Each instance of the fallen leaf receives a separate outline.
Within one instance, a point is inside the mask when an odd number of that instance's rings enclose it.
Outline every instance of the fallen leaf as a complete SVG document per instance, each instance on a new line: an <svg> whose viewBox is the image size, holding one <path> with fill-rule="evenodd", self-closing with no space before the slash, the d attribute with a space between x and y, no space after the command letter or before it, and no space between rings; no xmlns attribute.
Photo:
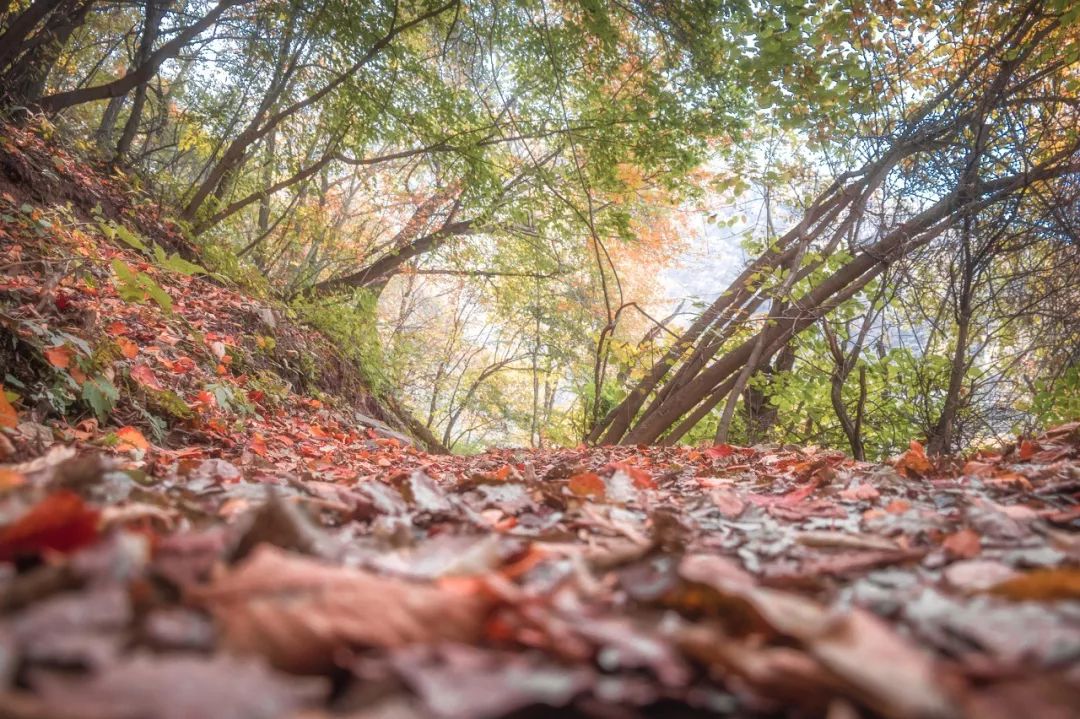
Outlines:
<svg viewBox="0 0 1080 719"><path fill-rule="evenodd" d="M605 496L606 486L602 479L597 474L590 472L585 472L574 475L570 478L567 485L570 492L579 497L589 497L597 499L601 499Z"/></svg>
<svg viewBox="0 0 1080 719"><path fill-rule="evenodd" d="M734 448L728 444L719 444L704 450L707 457L714 459L723 458L729 456L734 453Z"/></svg>
<svg viewBox="0 0 1080 719"><path fill-rule="evenodd" d="M864 610L855 608L822 635L805 634L801 638L807 645L810 652L828 668L851 685L854 697L883 715L895 719L943 719L959 716L959 712L939 681L939 670L933 656L903 638L879 618Z"/></svg>
<svg viewBox="0 0 1080 719"><path fill-rule="evenodd" d="M57 345L57 346L46 348L44 351L45 357L52 366L59 369L67 369L71 364L74 354L73 350L68 345Z"/></svg>
<svg viewBox="0 0 1080 719"><path fill-rule="evenodd" d="M538 706L561 708L595 682L594 672L585 666L572 667L562 666L538 656L497 652L453 644L438 648L416 647L397 652L392 660L394 668L418 695L425 706L425 715L445 719L492 719L516 714L520 711Z"/></svg>
<svg viewBox="0 0 1080 719"><path fill-rule="evenodd" d="M137 428L130 426L126 426L117 430L115 434L120 439L120 443L118 447L121 451L134 450L146 451L151 446L144 436Z"/></svg>
<svg viewBox="0 0 1080 719"><path fill-rule="evenodd" d="M955 557L963 559L969 559L978 555L981 551L981 539L979 534L970 528L966 528L948 536L941 544L947 550Z"/></svg>
<svg viewBox="0 0 1080 719"><path fill-rule="evenodd" d="M275 667L298 673L313 673L332 669L340 650L365 647L389 648L442 641L470 642L479 636L490 600L459 585L442 586L383 577L363 571L331 566L262 545L236 569L205 587L192 590L192 598L208 608L219 624L225 645L235 652L264 655Z"/></svg>
<svg viewBox="0 0 1080 719"><path fill-rule="evenodd" d="M452 510L452 506L444 491L424 471L417 471L399 476L394 484L404 498L418 510L432 514L446 514Z"/></svg>
<svg viewBox="0 0 1080 719"><path fill-rule="evenodd" d="M15 428L18 424L18 417L17 412L5 395L4 387L0 384L0 428Z"/></svg>
<svg viewBox="0 0 1080 719"><path fill-rule="evenodd" d="M911 509L911 503L902 499L892 500L885 508L885 511L890 514L903 514Z"/></svg>
<svg viewBox="0 0 1080 719"><path fill-rule="evenodd" d="M131 378L140 384L153 390L162 391L164 388L150 367L144 364L140 364L132 368L130 372Z"/></svg>
<svg viewBox="0 0 1080 719"><path fill-rule="evenodd" d="M1038 445L1027 439L1021 441L1019 448L1018 455L1021 460L1030 460L1039 449Z"/></svg>
<svg viewBox="0 0 1080 719"><path fill-rule="evenodd" d="M839 496L843 499L849 501L871 501L880 498L880 492L870 484L855 482L849 487L839 492Z"/></svg>
<svg viewBox="0 0 1080 719"><path fill-rule="evenodd" d="M1069 567L1037 570L1000 582L989 589L989 593L1016 601L1059 601L1080 599L1080 569Z"/></svg>
<svg viewBox="0 0 1080 719"><path fill-rule="evenodd" d="M657 489L657 484L649 472L638 467L622 462L617 462L610 465L616 473L621 471L631 478L634 486L638 489Z"/></svg>
<svg viewBox="0 0 1080 719"><path fill-rule="evenodd" d="M875 616L861 609L852 609L840 614L799 595L755 586L751 577L722 558L697 555L684 558L678 572L688 580L698 582L745 603L763 620L777 632L795 639L812 655L848 686L849 694L883 715L896 719L944 718L958 716L950 698L944 694L937 680L937 669L931 655L913 646Z"/></svg>
<svg viewBox="0 0 1080 719"><path fill-rule="evenodd" d="M0 530L0 561L9 561L21 555L37 554L49 550L67 553L93 543L98 539L98 510L85 504L81 497L71 491L60 491L46 497L13 523Z"/></svg>
<svg viewBox="0 0 1080 719"><path fill-rule="evenodd" d="M54 716L119 719L191 719L195 717L214 717L218 719L274 719L285 716L295 716L294 712L321 700L329 689L321 679L290 677L272 671L256 660L219 654L208 657L199 655L160 656L149 654L140 654L110 666L88 678L55 674L41 676L34 684Z"/></svg>
<svg viewBox="0 0 1080 719"><path fill-rule="evenodd" d="M26 484L26 478L22 473L0 467L0 491L4 491Z"/></svg>
<svg viewBox="0 0 1080 719"><path fill-rule="evenodd" d="M138 347L135 342L125 337L121 336L115 340L123 356L128 359L134 359L138 354Z"/></svg>
<svg viewBox="0 0 1080 719"><path fill-rule="evenodd" d="M962 591L975 592L988 590L1004 581L1016 577L1018 573L1010 567L1000 562L987 560L967 560L951 563L943 572L943 576L950 586Z"/></svg>
<svg viewBox="0 0 1080 719"><path fill-rule="evenodd" d="M745 509L746 504L733 489L717 489L710 493L710 497L713 503L723 516L730 519L734 519L739 517Z"/></svg>
<svg viewBox="0 0 1080 719"><path fill-rule="evenodd" d="M922 475L927 473L932 470L933 466L929 460L921 443L915 440L910 440L909 449L896 460L895 464L896 468L904 471L909 475Z"/></svg>

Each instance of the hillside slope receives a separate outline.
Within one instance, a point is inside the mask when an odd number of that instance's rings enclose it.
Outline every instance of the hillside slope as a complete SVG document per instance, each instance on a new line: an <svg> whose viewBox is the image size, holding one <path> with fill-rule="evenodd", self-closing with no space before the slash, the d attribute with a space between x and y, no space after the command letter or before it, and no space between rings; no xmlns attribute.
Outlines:
<svg viewBox="0 0 1080 719"><path fill-rule="evenodd" d="M390 420L324 338L196 272L197 256L150 204L28 132L0 130L0 358L7 395L0 399L0 719L381 718L609 717L1058 718L1074 717L1080 702L1080 493L1080 422L967 459L931 459L918 443L888 464L870 464L817 448L619 447L495 451L467 458L425 453L367 414Z"/></svg>
<svg viewBox="0 0 1080 719"><path fill-rule="evenodd" d="M59 420L64 438L87 440L106 430L133 426L164 448L200 443L229 455L250 450L285 433L308 434L307 426L320 426L327 431L390 436L410 443L407 417L391 400L374 398L357 370L322 335L289 319L284 308L253 299L201 271L199 255L156 203L133 188L125 178L90 166L55 143L44 142L38 132L0 126L0 363L6 370L0 380L17 398L23 421ZM412 431L429 441L426 448L439 450L436 440L412 423Z"/></svg>

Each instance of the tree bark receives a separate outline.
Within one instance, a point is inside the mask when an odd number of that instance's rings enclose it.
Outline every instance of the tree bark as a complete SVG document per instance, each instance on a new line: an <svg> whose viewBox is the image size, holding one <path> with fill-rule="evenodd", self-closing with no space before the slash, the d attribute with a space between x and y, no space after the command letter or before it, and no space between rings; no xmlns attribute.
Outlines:
<svg viewBox="0 0 1080 719"><path fill-rule="evenodd" d="M40 22L44 20L52 11L65 3L74 4L72 0L35 0L28 8L14 18L4 33L0 37L0 70L4 69L22 53L25 47L25 42Z"/></svg>
<svg viewBox="0 0 1080 719"><path fill-rule="evenodd" d="M3 75L2 81L9 102L21 105L30 105L43 95L50 74L74 31L84 24L95 0L70 0L54 10L48 17L44 26L26 42L26 47Z"/></svg>
<svg viewBox="0 0 1080 719"><path fill-rule="evenodd" d="M476 231L473 219L444 224L440 229L416 239L404 248L383 257L361 270L346 276L323 281L313 286L311 290L314 294L324 295L348 289L381 287L407 262L417 256L433 250L453 237L470 234Z"/></svg>
<svg viewBox="0 0 1080 719"><path fill-rule="evenodd" d="M135 65L140 66L147 62L152 54L159 33L165 0L146 0L144 27L136 57ZM128 156L142 117L143 108L146 100L149 78L136 86L131 109L115 151L115 161L121 161Z"/></svg>

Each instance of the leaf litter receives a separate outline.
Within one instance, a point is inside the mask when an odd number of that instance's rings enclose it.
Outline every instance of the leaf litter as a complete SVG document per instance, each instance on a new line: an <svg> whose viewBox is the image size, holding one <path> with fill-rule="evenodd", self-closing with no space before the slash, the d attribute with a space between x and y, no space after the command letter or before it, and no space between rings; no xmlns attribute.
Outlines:
<svg viewBox="0 0 1080 719"><path fill-rule="evenodd" d="M406 445L383 443L376 452L390 464L373 472L365 459L352 477L311 480L244 453L193 461L154 447L134 455L117 446L110 457L64 452L4 466L26 480L7 489L0 501L4 596L0 635L6 642L4 703L32 716L387 716L500 717L539 707L568 716L665 716L676 707L689 716L789 716L974 717L1022 698L1032 716L1067 716L1075 707L1080 639L1080 591L1075 520L1080 424L1031 440L1056 459L1046 465L1009 447L993 457L990 471L942 460L913 478L894 468L800 450L740 449L737 457L689 448L607 448L493 452L468 458L426 455ZM993 482L1005 475L1023 477L1026 484Z"/></svg>

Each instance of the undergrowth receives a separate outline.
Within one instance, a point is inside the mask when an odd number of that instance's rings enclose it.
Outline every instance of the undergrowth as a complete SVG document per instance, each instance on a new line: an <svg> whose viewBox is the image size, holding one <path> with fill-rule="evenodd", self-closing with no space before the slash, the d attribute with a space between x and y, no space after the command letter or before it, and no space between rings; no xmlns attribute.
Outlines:
<svg viewBox="0 0 1080 719"><path fill-rule="evenodd" d="M302 295L292 301L291 306L299 318L330 338L342 354L356 366L371 391L378 395L386 394L391 386L389 369L386 364L377 330L377 296L368 290L357 289L350 293L324 297L306 297Z"/></svg>

